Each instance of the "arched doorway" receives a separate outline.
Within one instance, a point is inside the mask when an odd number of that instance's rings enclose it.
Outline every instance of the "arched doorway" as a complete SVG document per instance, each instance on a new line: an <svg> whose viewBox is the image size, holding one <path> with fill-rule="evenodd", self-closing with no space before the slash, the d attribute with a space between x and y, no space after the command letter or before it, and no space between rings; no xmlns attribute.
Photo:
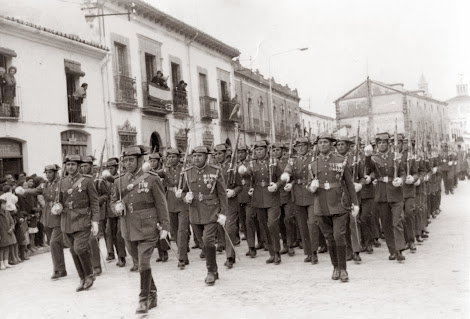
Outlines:
<svg viewBox="0 0 470 319"><path fill-rule="evenodd" d="M151 152L160 152L161 148L161 139L158 133L156 132L154 132L151 134L150 141Z"/></svg>
<svg viewBox="0 0 470 319"><path fill-rule="evenodd" d="M0 138L0 177L3 177L8 174L12 174L13 176L23 171L22 145L22 143L12 139L4 138Z"/></svg>

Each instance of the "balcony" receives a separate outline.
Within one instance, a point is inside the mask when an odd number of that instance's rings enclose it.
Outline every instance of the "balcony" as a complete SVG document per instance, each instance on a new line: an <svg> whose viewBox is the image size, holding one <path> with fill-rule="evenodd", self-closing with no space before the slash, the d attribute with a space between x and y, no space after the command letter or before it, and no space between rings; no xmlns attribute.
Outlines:
<svg viewBox="0 0 470 319"><path fill-rule="evenodd" d="M115 75L115 103L118 108L125 109L137 109L136 86L136 82L135 78L132 78L120 75Z"/></svg>
<svg viewBox="0 0 470 319"><path fill-rule="evenodd" d="M86 104L87 106L86 98L81 98L75 97L72 95L68 95L67 97L68 109L68 120L69 124L77 124L82 125L86 124L87 117L86 116Z"/></svg>
<svg viewBox="0 0 470 319"><path fill-rule="evenodd" d="M147 112L163 116L171 112L172 112L172 93L170 89L159 86L151 82L143 82L142 85L144 101L144 106L143 108L144 112Z"/></svg>
<svg viewBox="0 0 470 319"><path fill-rule="evenodd" d="M200 100L201 120L208 120L210 121L218 118L218 113L216 107L217 99L207 96L202 96L201 95Z"/></svg>
<svg viewBox="0 0 470 319"><path fill-rule="evenodd" d="M21 93L21 87L17 86L16 87L15 89L16 93L16 97L11 97L11 99L10 99L6 97L8 96L4 95L2 100L0 100L0 120L5 120L16 121L20 119Z"/></svg>
<svg viewBox="0 0 470 319"><path fill-rule="evenodd" d="M248 134L249 133L253 134L257 131L255 131L255 127L253 123L248 122L248 124L247 122L245 126L244 124L244 128Z"/></svg>
<svg viewBox="0 0 470 319"><path fill-rule="evenodd" d="M187 93L186 91L178 90L174 90L173 93L173 106L174 116L180 118L185 118L189 116L188 103Z"/></svg>
<svg viewBox="0 0 470 319"><path fill-rule="evenodd" d="M237 103L230 101L222 101L224 102L220 102L220 106L221 120L222 124L231 125L234 121L239 122L240 118L238 113L237 111L231 119L230 120L230 116L235 107Z"/></svg>

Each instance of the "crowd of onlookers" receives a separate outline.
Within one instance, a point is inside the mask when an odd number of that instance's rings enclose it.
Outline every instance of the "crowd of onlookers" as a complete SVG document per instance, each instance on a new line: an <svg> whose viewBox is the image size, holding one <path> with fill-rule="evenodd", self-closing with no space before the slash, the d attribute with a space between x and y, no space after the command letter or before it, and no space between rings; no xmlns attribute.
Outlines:
<svg viewBox="0 0 470 319"><path fill-rule="evenodd" d="M0 179L0 201L1 205L0 214L0 270L10 268L28 259L38 249L49 245L51 231L45 228L42 219L43 217L42 212L45 202L42 195L36 196L23 196L15 195L14 191L17 186L21 186L26 189L38 187L45 179L36 175L27 176L24 172L15 177L10 174Z"/></svg>
<svg viewBox="0 0 470 319"><path fill-rule="evenodd" d="M18 112L14 102L16 95L16 80L15 75L17 72L17 68L14 66L10 66L8 69L8 73L5 68L0 66L0 106L2 107L1 112L1 116L14 117L18 116Z"/></svg>

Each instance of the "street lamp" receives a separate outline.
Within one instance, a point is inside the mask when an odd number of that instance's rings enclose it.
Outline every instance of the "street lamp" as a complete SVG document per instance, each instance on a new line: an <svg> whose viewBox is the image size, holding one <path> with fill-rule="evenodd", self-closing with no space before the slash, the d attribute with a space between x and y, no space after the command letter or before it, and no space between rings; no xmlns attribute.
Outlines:
<svg viewBox="0 0 470 319"><path fill-rule="evenodd" d="M296 51L305 51L309 49L309 47L305 47L301 48L298 48L280 52L270 55L268 60L269 64L269 91L271 114L271 140L273 144L275 141L275 132L274 111L273 101L272 86L271 65L271 59L272 57Z"/></svg>

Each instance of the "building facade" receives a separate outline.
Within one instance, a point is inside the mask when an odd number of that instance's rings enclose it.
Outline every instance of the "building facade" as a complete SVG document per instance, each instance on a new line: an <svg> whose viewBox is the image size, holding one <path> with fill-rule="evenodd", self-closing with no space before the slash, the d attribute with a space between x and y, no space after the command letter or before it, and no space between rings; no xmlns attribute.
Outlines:
<svg viewBox="0 0 470 319"><path fill-rule="evenodd" d="M454 145L457 144L465 144L465 148L468 149L470 146L470 97L468 94L468 85L463 82L463 79L460 79L456 86L457 92L456 96L446 101L448 105L449 122L451 134L451 141Z"/></svg>
<svg viewBox="0 0 470 319"><path fill-rule="evenodd" d="M0 66L7 70L12 66L16 67L14 94L9 96L5 91L7 87L2 87L0 118L0 176L25 171L31 173L42 173L44 166L51 163L61 164L64 154L74 154L88 155L102 148L106 135L106 122L104 113L102 73L102 62L108 52L106 48L100 44L84 40L77 36L33 24L29 22L13 18L0 17ZM87 91L81 90L83 82L88 84Z"/></svg>
<svg viewBox="0 0 470 319"><path fill-rule="evenodd" d="M300 117L302 133L305 136L307 136L312 139L316 138L317 135L322 132L334 132L336 129L335 119L327 116L312 112L304 108L300 108Z"/></svg>
<svg viewBox="0 0 470 319"><path fill-rule="evenodd" d="M394 133L396 122L398 131L410 134L414 138L419 130L422 135L426 130L428 138L438 143L449 139L448 109L446 103L432 98L427 90L427 83L422 78L419 85L420 89L415 91L405 90L402 83L392 84L387 84L368 79L335 101L336 110L337 130L346 131L356 135L358 123L360 127L360 136L365 139L367 135L372 138L376 133L384 132Z"/></svg>
<svg viewBox="0 0 470 319"><path fill-rule="evenodd" d="M235 89L238 101L240 105L239 115L240 140L247 145L253 145L256 140L265 139L271 140L271 135L272 119L274 119L276 141L288 142L292 131L297 123L300 123L300 110L299 103L300 99L296 89L293 90L286 86L276 83L272 78L272 87L273 107L270 106L269 83L269 79L265 79L258 71L253 71L242 66L238 62L234 62L233 66L235 78ZM228 123L222 130L223 135L225 131L226 136L230 138L235 138L233 123Z"/></svg>

